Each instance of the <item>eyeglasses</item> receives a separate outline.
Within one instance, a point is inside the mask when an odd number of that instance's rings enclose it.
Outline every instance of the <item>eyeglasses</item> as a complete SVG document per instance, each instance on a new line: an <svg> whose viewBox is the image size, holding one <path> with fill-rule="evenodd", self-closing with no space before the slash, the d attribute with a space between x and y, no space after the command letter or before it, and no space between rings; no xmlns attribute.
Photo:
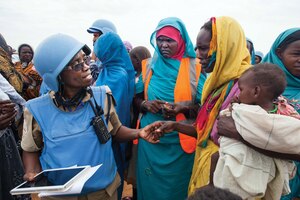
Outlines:
<svg viewBox="0 0 300 200"><path fill-rule="evenodd" d="M70 69L76 71L77 71L77 72L82 70L85 64L84 61L82 62L75 65L70 66L72 65L67 66L67 68L65 69Z"/></svg>

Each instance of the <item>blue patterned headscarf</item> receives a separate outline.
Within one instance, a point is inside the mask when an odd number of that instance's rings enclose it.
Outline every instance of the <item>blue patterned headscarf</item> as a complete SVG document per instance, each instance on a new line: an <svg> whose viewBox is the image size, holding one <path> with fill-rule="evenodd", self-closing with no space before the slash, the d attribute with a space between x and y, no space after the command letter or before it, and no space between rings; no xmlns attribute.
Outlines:
<svg viewBox="0 0 300 200"><path fill-rule="evenodd" d="M100 36L98 40L95 42L94 51L97 57L102 63L102 68L103 68L98 77L96 83L97 86L104 85L108 85L110 88L117 103L116 109L119 116L121 122L126 126L130 125L130 107L134 93L135 76L135 72L128 53L120 37L115 33L109 32Z"/></svg>
<svg viewBox="0 0 300 200"><path fill-rule="evenodd" d="M283 94L286 97L290 99L294 99L300 101L300 79L291 74L286 68L276 53L276 50L282 43L286 38L295 32L300 30L300 28L293 28L285 31L279 35L273 44L270 50L267 54L263 59L262 62L267 62L272 63L277 65L285 72L287 80L287 85L286 89Z"/></svg>

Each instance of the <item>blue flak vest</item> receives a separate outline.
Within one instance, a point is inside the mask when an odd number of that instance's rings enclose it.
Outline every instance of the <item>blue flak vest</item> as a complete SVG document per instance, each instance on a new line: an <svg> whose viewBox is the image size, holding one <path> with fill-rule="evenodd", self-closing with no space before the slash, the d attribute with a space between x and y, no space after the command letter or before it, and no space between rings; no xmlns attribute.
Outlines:
<svg viewBox="0 0 300 200"><path fill-rule="evenodd" d="M40 161L43 170L48 169L74 166L75 165L82 166L86 165L95 166L99 164L103 164L95 173L84 185L81 194L85 194L97 191L105 188L112 183L116 175L117 170L111 145L111 138L106 144L100 144L91 123L92 119L95 115L90 104L87 101L82 108L73 112L65 112L57 108L50 96L47 93L46 95L27 101L26 106L30 111L41 128L44 142L44 146L40 157ZM104 86L99 87L92 87L95 99L99 105L103 108L106 97L106 90ZM93 99L90 100L94 103Z"/></svg>

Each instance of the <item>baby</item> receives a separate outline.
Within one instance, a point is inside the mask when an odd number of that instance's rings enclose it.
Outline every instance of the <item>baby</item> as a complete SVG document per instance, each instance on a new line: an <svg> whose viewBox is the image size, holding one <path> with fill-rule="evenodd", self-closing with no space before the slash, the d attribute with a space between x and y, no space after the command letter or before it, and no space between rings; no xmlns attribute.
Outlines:
<svg viewBox="0 0 300 200"><path fill-rule="evenodd" d="M238 82L240 93L236 100L237 103L233 103L230 109L222 110L220 115L231 115L234 120L237 129L239 133L243 138L248 134L252 134L254 142L247 140L250 143L262 149L284 153L299 153L296 149L290 150L291 146L285 147L286 151L281 148L282 145L273 145L275 142L280 143L283 137L286 137L287 133L295 133L300 131L300 122L294 118L299 118L299 114L281 97L278 102L273 102L284 92L286 85L285 73L278 66L267 63L256 65L246 71L240 78ZM264 155L247 146L241 142L221 136L220 140L219 159L216 166L212 165L211 169L215 169L213 176L213 182L215 186L228 190L240 196L244 199L253 199L263 197L266 199L280 199L281 195L290 192L288 182L294 167L293 162L279 159L275 159ZM262 144L258 144L263 141L255 141L255 135L261 134L268 138L268 143ZM298 142L295 146L299 146L300 142Z"/></svg>

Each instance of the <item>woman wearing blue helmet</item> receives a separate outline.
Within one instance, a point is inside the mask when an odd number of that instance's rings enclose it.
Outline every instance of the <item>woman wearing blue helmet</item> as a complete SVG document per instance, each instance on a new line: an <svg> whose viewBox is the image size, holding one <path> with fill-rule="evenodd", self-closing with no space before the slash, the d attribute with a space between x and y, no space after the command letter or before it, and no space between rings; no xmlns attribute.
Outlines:
<svg viewBox="0 0 300 200"><path fill-rule="evenodd" d="M76 165L81 166L86 165L95 166L103 164L95 173L84 185L80 194L74 196L74 200L85 195L84 199L116 199L117 195L116 190L120 183L120 180L114 158L111 145L111 136L120 141L127 141L140 137L150 142L154 143L159 142L151 135L151 131L148 127L142 130L129 129L121 125L115 110L114 101L109 88L106 86L94 87L88 87L92 82L92 78L89 67L84 62L84 56L90 54L90 49L84 44L69 36L61 34L57 34L47 38L37 47L34 59L35 67L51 91L47 94L27 102L24 117L24 133L21 145L24 151L23 158L25 170L25 180L32 180L33 176L42 170L55 168L68 167ZM69 197L60 197L57 199L64 199Z"/></svg>
<svg viewBox="0 0 300 200"><path fill-rule="evenodd" d="M88 33L93 34L93 45L94 45L97 39L102 35L109 32L117 33L117 30L115 26L111 21L104 19L97 19L97 20L93 22L93 23L87 30ZM96 81L98 76L101 71L101 62L96 56L94 52L92 52L90 63L91 72L93 77L94 81Z"/></svg>

